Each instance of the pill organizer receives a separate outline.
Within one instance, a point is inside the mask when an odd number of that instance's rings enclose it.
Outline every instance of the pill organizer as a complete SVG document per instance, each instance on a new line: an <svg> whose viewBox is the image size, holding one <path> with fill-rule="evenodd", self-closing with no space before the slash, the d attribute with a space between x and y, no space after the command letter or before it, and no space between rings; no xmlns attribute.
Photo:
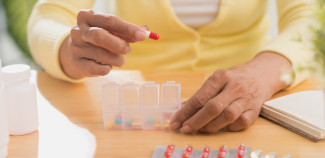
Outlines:
<svg viewBox="0 0 325 158"><path fill-rule="evenodd" d="M168 129L170 121L176 111L181 108L181 85L172 80L162 84L161 85L152 81L141 84L138 84L133 82L121 83L110 82L103 85L102 90L102 103L103 109L104 129L111 130L129 129L136 130L153 130Z"/></svg>

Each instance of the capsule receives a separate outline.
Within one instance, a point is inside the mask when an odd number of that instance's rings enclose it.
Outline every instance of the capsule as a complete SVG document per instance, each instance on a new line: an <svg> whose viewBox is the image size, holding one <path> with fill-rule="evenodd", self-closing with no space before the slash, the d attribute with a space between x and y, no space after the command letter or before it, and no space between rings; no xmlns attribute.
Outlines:
<svg viewBox="0 0 325 158"><path fill-rule="evenodd" d="M220 147L219 150L218 158L225 158L227 154L227 147L224 145Z"/></svg>
<svg viewBox="0 0 325 158"><path fill-rule="evenodd" d="M182 156L182 158L190 158L190 154L188 152L184 152Z"/></svg>
<svg viewBox="0 0 325 158"><path fill-rule="evenodd" d="M188 145L185 150L190 156L192 153L193 147L189 145Z"/></svg>
<svg viewBox="0 0 325 158"><path fill-rule="evenodd" d="M207 153L203 153L201 157L202 158L208 158L209 156L209 154Z"/></svg>
<svg viewBox="0 0 325 158"><path fill-rule="evenodd" d="M242 143L241 145L239 145L237 152L237 158L243 158L244 156L245 151L245 147Z"/></svg>
<svg viewBox="0 0 325 158"><path fill-rule="evenodd" d="M159 39L159 35L156 33L148 31L146 31L146 38L149 38L154 40L158 40Z"/></svg>
<svg viewBox="0 0 325 158"><path fill-rule="evenodd" d="M165 154L165 158L172 158L172 152L166 151Z"/></svg>
<svg viewBox="0 0 325 158"><path fill-rule="evenodd" d="M203 153L207 153L209 156L210 152L210 147L209 146L205 146L203 149Z"/></svg>
<svg viewBox="0 0 325 158"><path fill-rule="evenodd" d="M167 146L167 151L173 153L175 148L176 147L172 144L171 144Z"/></svg>

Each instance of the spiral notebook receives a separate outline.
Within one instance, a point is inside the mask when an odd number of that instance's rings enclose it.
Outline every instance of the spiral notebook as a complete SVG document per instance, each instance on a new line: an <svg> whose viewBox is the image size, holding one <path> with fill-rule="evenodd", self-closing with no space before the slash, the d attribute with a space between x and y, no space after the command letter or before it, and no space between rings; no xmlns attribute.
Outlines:
<svg viewBox="0 0 325 158"><path fill-rule="evenodd" d="M302 92L294 93L265 102L261 112L261 115L272 121L314 141L319 141L325 139L325 114L324 91L304 91Z"/></svg>

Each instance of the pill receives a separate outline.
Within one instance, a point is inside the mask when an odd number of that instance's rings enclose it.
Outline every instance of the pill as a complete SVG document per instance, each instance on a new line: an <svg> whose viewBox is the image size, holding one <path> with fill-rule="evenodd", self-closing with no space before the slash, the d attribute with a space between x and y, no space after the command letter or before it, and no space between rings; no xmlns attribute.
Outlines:
<svg viewBox="0 0 325 158"><path fill-rule="evenodd" d="M148 31L146 31L146 38L155 39L153 40L158 40L159 39L159 35L156 33Z"/></svg>

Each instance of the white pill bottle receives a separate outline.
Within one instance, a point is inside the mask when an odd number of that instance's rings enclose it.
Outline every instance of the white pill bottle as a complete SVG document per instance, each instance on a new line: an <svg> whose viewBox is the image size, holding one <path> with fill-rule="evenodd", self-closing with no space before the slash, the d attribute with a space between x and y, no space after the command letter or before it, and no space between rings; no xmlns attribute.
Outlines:
<svg viewBox="0 0 325 158"><path fill-rule="evenodd" d="M9 136L8 129L7 111L5 103L4 89L3 86L1 74L1 59L0 62L0 158L4 158L7 157L8 151Z"/></svg>
<svg viewBox="0 0 325 158"><path fill-rule="evenodd" d="M8 113L8 126L10 135L23 135L31 133L38 129L38 115L36 93L36 87L32 84L30 80L31 74L31 70L29 66L21 64L14 65L10 65L2 68L2 77L4 82L5 102L7 107Z"/></svg>

